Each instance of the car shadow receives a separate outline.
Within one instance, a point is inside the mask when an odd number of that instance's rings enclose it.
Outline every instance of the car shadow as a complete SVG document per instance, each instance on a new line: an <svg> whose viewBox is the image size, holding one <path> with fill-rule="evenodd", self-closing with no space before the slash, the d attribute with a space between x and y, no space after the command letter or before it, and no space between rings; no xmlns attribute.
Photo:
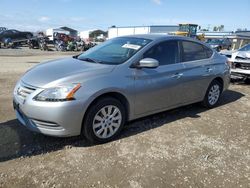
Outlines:
<svg viewBox="0 0 250 188"><path fill-rule="evenodd" d="M25 127L21 126L19 122L15 119L6 122L0 123L0 162L18 158L28 157L60 150L64 148L71 147L90 147L93 145L90 144L81 136L66 138L51 137L29 131ZM129 122L124 128L120 136L116 139L121 139L135 135L164 125L187 117L200 118L200 113L209 110L203 107L199 104L190 105L167 111L163 112L136 120ZM241 93L236 91L229 90L224 93L221 101L218 106L222 106L238 100L245 95Z"/></svg>

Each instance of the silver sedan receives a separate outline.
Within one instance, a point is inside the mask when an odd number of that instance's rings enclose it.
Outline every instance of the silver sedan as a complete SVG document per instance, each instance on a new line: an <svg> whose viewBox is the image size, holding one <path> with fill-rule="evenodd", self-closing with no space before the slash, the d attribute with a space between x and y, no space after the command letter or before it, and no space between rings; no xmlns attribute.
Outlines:
<svg viewBox="0 0 250 188"><path fill-rule="evenodd" d="M118 135L126 122L145 116L192 103L200 102L207 107L211 108L217 105L221 95L228 87L230 78L230 69L226 58L220 55L204 43L185 37L161 35L135 35L111 39L77 56L51 61L37 65L24 74L14 89L13 103L17 118L22 124L31 130L47 135L67 137L83 134L88 140L94 143L101 143L109 141Z"/></svg>

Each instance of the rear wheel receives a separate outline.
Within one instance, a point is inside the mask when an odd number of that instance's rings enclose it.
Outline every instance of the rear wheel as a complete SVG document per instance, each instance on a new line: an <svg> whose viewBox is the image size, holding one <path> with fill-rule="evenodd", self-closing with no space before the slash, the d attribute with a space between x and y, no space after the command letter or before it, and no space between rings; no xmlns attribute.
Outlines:
<svg viewBox="0 0 250 188"><path fill-rule="evenodd" d="M119 133L124 125L125 121L125 109L123 105L117 100L116 99L107 97L100 100L93 104L90 108L86 114L85 119L83 123L83 128L82 130L85 137L92 143L104 143L110 141L116 137Z"/></svg>
<svg viewBox="0 0 250 188"><path fill-rule="evenodd" d="M222 85L219 81L215 80L213 81L212 81L208 88L205 96L203 100L203 102L202 102L205 107L212 108L218 104L222 91Z"/></svg>

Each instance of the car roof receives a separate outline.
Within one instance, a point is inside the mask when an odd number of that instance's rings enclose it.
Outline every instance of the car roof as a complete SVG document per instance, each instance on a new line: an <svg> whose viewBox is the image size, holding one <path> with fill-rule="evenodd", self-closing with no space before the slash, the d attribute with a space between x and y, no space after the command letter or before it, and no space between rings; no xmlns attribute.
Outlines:
<svg viewBox="0 0 250 188"><path fill-rule="evenodd" d="M135 38L140 38L147 39L155 41L160 41L165 39L169 39L172 40L170 39L181 40L190 41L192 42L199 43L211 49L212 49L211 46L203 41L198 40L194 38L183 36L176 35L160 34L138 34L136 35L129 35L117 37L118 38L126 37Z"/></svg>
<svg viewBox="0 0 250 188"><path fill-rule="evenodd" d="M162 34L138 34L136 35L131 35L121 36L118 38L127 37L136 38L140 38L152 40L168 39L178 39L183 40L198 41L196 40L195 40L189 37L181 36L174 35Z"/></svg>

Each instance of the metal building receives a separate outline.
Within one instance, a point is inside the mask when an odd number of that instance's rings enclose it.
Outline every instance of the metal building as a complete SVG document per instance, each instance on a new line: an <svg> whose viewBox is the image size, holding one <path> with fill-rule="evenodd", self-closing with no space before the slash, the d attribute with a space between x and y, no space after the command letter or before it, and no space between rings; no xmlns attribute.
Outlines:
<svg viewBox="0 0 250 188"><path fill-rule="evenodd" d="M46 35L49 36L50 40L53 40L55 32L56 33L63 33L75 38L76 36L77 38L78 32L78 31L68 27L62 27L58 28L50 28L46 30Z"/></svg>
<svg viewBox="0 0 250 188"><path fill-rule="evenodd" d="M169 32L173 32L178 30L179 26L177 25L155 25L151 26L137 26L119 27L110 27L108 30L108 37L109 39L121 36L129 35L142 34L168 34Z"/></svg>

